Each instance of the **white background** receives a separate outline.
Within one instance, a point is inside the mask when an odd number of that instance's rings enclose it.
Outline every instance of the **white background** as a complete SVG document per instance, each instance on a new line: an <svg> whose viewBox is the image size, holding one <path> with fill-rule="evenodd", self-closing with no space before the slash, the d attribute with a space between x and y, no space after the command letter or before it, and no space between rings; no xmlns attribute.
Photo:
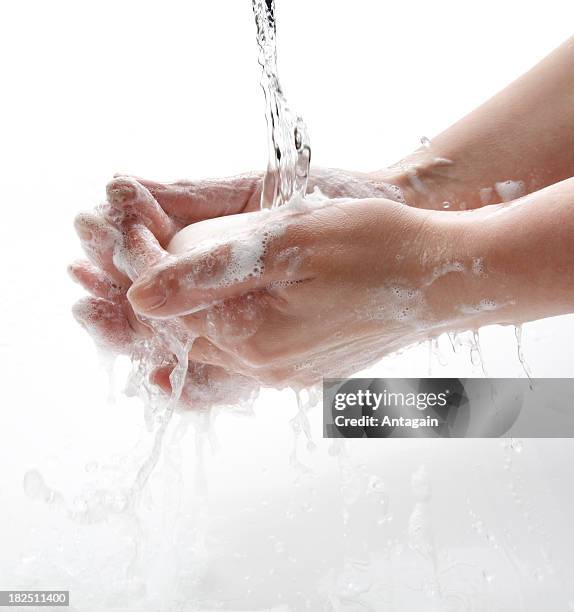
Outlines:
<svg viewBox="0 0 574 612"><path fill-rule="evenodd" d="M294 411L291 395L266 392L256 408L257 418L249 421L223 416L219 420L220 453L208 456L210 515L220 519L206 528L219 543L216 554L207 553L204 576L178 536L204 524L188 516L196 491L194 435L182 438L183 485L175 487L184 507L175 533L164 526L175 520L157 499L150 505L137 573L147 587L127 603L117 594L128 592L124 569L131 554L121 547L134 523L113 520L93 526L79 526L62 511L25 497L21 483L27 470L39 469L49 486L61 492L70 508L88 490L129 481L146 444L140 405L119 398L113 406L106 403L107 383L91 341L70 317L70 306L82 293L66 276L66 264L81 254L72 226L73 215L96 205L104 196L104 186L115 171L166 180L230 174L266 166L265 122L253 21L249 0L137 2L133 1L67 2L5 2L0 9L0 168L2 183L0 327L0 588L71 588L78 610L164 609L156 602L177 592L205 607L225 602L224 607L259 610L283 605L292 610L303 609L348 557L337 549L338 532L320 531L330 521L332 508L324 501L339 490L337 463L319 439L316 454L306 458L316 469L310 515L299 510L307 503L288 460L291 442L288 420ZM422 135L432 137L525 71L572 33L574 9L568 1L403 2L278 0L279 68L286 95L310 126L314 164L369 171L392 163L416 147ZM472 578L451 598L398 588L394 603L374 595L375 610L539 610L543 605L563 611L574 598L564 582L572 557L570 441L526 441L508 472L508 450L495 441L444 445L415 444L353 447L352 460L385 478L395 510L394 522L386 526L385 542L405 542L412 501L409 477L424 462L433 480L434 536L444 561L448 554L473 565ZM572 376L574 327L567 317L526 326L525 352L535 376ZM486 367L490 375L520 375L511 329L491 329L482 333ZM378 371L402 375L427 373L426 348L387 360ZM473 371L466 356L447 354L448 369L458 376ZM404 577L417 570L416 585L426 569L404 555L394 569ZM490 517L489 531L473 531L468 505ZM531 532L516 496L533 506L536 525ZM161 488L171 472L160 466L155 485ZM491 547L492 532L503 545ZM233 534L246 534L232 547ZM273 476L263 477L262 464Z"/></svg>

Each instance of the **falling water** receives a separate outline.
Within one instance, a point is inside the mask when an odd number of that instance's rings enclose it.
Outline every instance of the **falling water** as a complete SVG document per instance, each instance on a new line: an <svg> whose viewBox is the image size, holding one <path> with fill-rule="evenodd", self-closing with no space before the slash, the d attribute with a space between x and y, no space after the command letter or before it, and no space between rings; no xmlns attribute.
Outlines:
<svg viewBox="0 0 574 612"><path fill-rule="evenodd" d="M261 85L265 95L268 132L269 160L267 170L264 178L261 199L261 208L273 208L289 202L292 198L303 197L306 192L311 153L310 144L306 126L302 118L296 114L289 108L278 78L277 66L275 0L252 0L257 30L257 40L259 48L259 62L262 68Z"/></svg>
<svg viewBox="0 0 574 612"><path fill-rule="evenodd" d="M531 383L531 389L532 387L532 375L524 354L523 345L523 329L522 325L515 325L515 335L517 347L517 353L518 359L523 370L527 377Z"/></svg>

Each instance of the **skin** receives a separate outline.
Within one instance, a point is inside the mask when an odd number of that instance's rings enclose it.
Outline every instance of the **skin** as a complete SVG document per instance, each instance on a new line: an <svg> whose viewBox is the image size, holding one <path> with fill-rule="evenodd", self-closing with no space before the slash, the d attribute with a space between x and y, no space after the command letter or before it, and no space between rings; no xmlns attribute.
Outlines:
<svg viewBox="0 0 574 612"><path fill-rule="evenodd" d="M261 174L249 174L227 179L165 184L119 176L108 185L107 202L97 215L80 215L75 224L90 262L73 264L70 272L94 297L86 299L75 315L105 344L121 343L117 351L128 351L134 338L150 332L134 312L151 317L183 316L189 329L199 335L190 354L191 360L267 384L305 384L324 375L349 373L403 346L448 331L477 328L487 323L517 323L573 311L574 186L568 178L574 174L574 81L570 67L574 59L574 39L568 41L524 76L442 134L389 169L368 174L319 169L311 178L311 188L317 185L332 202L326 207L277 212L287 227L269 242L261 273L218 288L216 278L225 274L235 242L244 240L244 229L220 241L211 255L195 241L184 255L171 255L165 250L180 228L199 221L258 210ZM255 214L258 233L275 224L274 215ZM289 266L289 249L299 249L298 266ZM501 205L510 195L531 194ZM510 191L502 188L507 180L516 182Z"/></svg>
<svg viewBox="0 0 574 612"><path fill-rule="evenodd" d="M91 294L74 305L73 312L76 319L102 348L113 353L130 355L139 339L149 337L152 331L134 312L126 296L132 281L145 269L167 255L164 249L179 229L200 221L259 210L262 173L250 173L223 179L165 184L122 176L111 180L106 189L107 201L94 213L82 213L75 218L74 225L87 259L76 261L68 267L69 276ZM223 388L233 389L234 399L240 387L244 397L257 386L257 382L218 367L195 361L191 358L189 376L182 395L191 406L198 399L206 406L207 398L216 403L224 398L218 396ZM401 197L391 186L370 174L320 169L311 173L310 184L335 197L367 195ZM167 392L171 390L169 377L172 367L162 366L152 373L151 380Z"/></svg>
<svg viewBox="0 0 574 612"><path fill-rule="evenodd" d="M521 196L571 177L574 173L574 77L572 69L574 61L574 36L506 88L432 140L431 147L423 147L394 166L390 173L399 171L398 184L409 191L407 199L414 206L441 210L445 201L450 203L449 210L471 209L505 200L497 191L496 185L509 180L523 183ZM414 173L418 181L419 189L412 188Z"/></svg>
<svg viewBox="0 0 574 612"><path fill-rule="evenodd" d="M250 376L267 385L310 384L321 377L348 374L401 347L449 331L472 329L491 323L511 324L571 312L574 305L574 178L512 203L485 207L474 213L453 213L410 208L388 200L371 199L334 202L322 207L272 213L250 213L261 218L249 222L249 231L220 241L216 247L192 240L186 253L169 258L152 268L129 289L128 298L136 312L159 319L182 316L189 330L199 336L189 353L192 358ZM285 229L268 243L261 273L226 284L225 279L237 245L247 235L252 243L267 230L271 234L278 223ZM223 233L225 222L221 219L214 229L214 235Z"/></svg>

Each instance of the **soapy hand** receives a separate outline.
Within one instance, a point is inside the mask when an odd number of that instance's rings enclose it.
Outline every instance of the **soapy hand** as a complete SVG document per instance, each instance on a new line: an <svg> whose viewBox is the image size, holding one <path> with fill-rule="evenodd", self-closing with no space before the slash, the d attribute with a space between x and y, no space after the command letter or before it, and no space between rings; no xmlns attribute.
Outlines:
<svg viewBox="0 0 574 612"><path fill-rule="evenodd" d="M249 173L233 177L169 183L163 183L121 176L112 180L106 187L107 199L96 213L80 213L75 220L75 227L91 265L83 265L92 271L76 273L76 265L71 270L72 276L92 293L101 278L96 282L93 273L97 268L118 290L125 290L131 283L129 276L114 262L114 253L121 240L120 226L127 221L137 222L149 229L162 246L166 246L177 231L193 223L219 217L259 210L262 179L261 173ZM333 198L346 197L350 198L383 197L403 202L405 198L400 188L391 183L395 175L391 172L367 174L333 169L317 169L310 175L309 186L311 190L317 187L327 196ZM96 289L95 295L100 296L101 291Z"/></svg>
<svg viewBox="0 0 574 612"><path fill-rule="evenodd" d="M107 200L95 214L83 213L76 217L75 226L88 260L77 261L68 268L72 277L92 295L79 301L74 308L75 317L89 332L98 344L115 353L131 354L138 339L151 336L151 329L135 315L126 297L126 293L132 281L145 268L167 255L163 248L180 228L202 220L252 211L259 209L261 174L253 173L230 178L192 182L184 181L167 184L119 176L107 185ZM319 169L312 174L310 182L333 196L387 195L400 200L402 196L399 190L373 175L326 169ZM209 381L209 387L226 388L226 382L240 383L244 389L246 380L227 375L221 368L192 362L188 378L193 382L184 388L184 398L196 397L202 381ZM169 366L161 366L153 377L153 381L169 392Z"/></svg>
<svg viewBox="0 0 574 612"><path fill-rule="evenodd" d="M490 323L514 325L533 320L573 312L574 297L573 273L574 177L511 202L486 206L472 213L423 210L380 199L293 203L277 210L252 213L231 220L214 220L186 228L172 239L168 248L173 254L150 268L130 289L127 296L136 313L160 320L179 315L197 338L190 352L190 358L241 373L269 385L307 386L323 378L349 375L377 361L382 355L447 331L475 330Z"/></svg>
<svg viewBox="0 0 574 612"><path fill-rule="evenodd" d="M130 289L127 296L136 313L160 320L179 316L196 336L189 358L225 368L273 386L313 384L323 377L350 374L378 360L384 354L433 334L444 324L443 299L446 276L452 271L448 266L449 254L431 243L432 224L427 223L432 212L412 208L384 199L336 200L300 204L271 211L258 211L230 219L218 219L188 227L173 238L168 248L172 254L148 270Z"/></svg>
<svg viewBox="0 0 574 612"><path fill-rule="evenodd" d="M73 268L73 273L95 297L80 302L75 311L80 321L107 344L126 351L138 336L151 333L141 315L153 319L180 317L196 339L191 351L192 368L217 368L213 373L271 385L306 385L323 377L355 372L389 352L446 331L474 329L489 323L516 323L572 312L572 286L562 281L570 276L572 221L573 181L568 180L507 204L486 206L474 212L453 212L418 209L380 198L356 200L309 198L308 202L269 211L252 212L198 222L172 235L175 225L164 233L153 224L151 213L140 215L136 211L158 205L148 190L132 179L124 179L136 195L115 205L125 214L105 213L116 225L90 219L91 234L83 236L95 266L84 263ZM169 365L152 377L168 391ZM225 387L233 398L233 382ZM136 284L125 294L132 279Z"/></svg>

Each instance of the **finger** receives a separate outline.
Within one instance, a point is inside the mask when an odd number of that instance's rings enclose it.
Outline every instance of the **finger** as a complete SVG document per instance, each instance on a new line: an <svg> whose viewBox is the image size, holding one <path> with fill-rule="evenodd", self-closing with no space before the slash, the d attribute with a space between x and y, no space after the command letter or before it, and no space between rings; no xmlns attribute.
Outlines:
<svg viewBox="0 0 574 612"><path fill-rule="evenodd" d="M206 242L200 244L179 256L175 256L153 268L129 290L128 297L135 311L156 318L163 318L191 313L211 305L215 302L231 298L287 280L300 281L308 278L308 270L302 261L293 269L290 258L283 255L289 251L301 251L292 241L297 239L296 233L286 231L279 237L274 237L263 227L251 226L250 231L215 247Z"/></svg>
<svg viewBox="0 0 574 612"><path fill-rule="evenodd" d="M137 334L141 336L150 336L152 332L150 328L138 319L125 296L125 289L122 289L111 280L107 275L87 261L79 261L70 265L68 270L73 280L81 285L95 297L97 297L120 304L123 312L131 329Z"/></svg>
<svg viewBox="0 0 574 612"><path fill-rule="evenodd" d="M98 346L117 353L129 354L135 335L129 323L124 310L121 304L99 298L87 297L77 302L73 307L72 311L75 318L86 330L94 340Z"/></svg>
<svg viewBox="0 0 574 612"><path fill-rule="evenodd" d="M205 338L200 337L195 339L189 353L189 357L191 360L209 364L236 371L240 369L239 365L232 355L224 351Z"/></svg>
<svg viewBox="0 0 574 612"><path fill-rule="evenodd" d="M106 213L115 225L120 225L125 218L143 224L154 234L161 245L167 245L172 237L179 228L178 224L168 216L147 188L131 177L120 176L109 182L106 188L107 197L110 207Z"/></svg>
<svg viewBox="0 0 574 612"><path fill-rule="evenodd" d="M120 241L121 236L120 232L101 216L89 213L81 213L74 219L74 226L80 238L83 249L91 262L101 269L119 285L123 287L129 286L130 282L128 277L117 269L113 261L113 256L115 245Z"/></svg>
<svg viewBox="0 0 574 612"><path fill-rule="evenodd" d="M169 257L168 253L162 249L157 239L145 225L134 223L130 220L123 220L121 227L121 238L116 242L113 255L113 260L115 267L123 272L133 281L140 277L150 267Z"/></svg>
<svg viewBox="0 0 574 612"><path fill-rule="evenodd" d="M185 385L184 389L190 385L205 386L208 381L212 384L227 380L233 374L218 366L196 362L190 362L188 368ZM172 392L172 387L170 377L175 367L175 364L161 366L155 369L150 375L149 379L151 383L159 386L164 391L168 393Z"/></svg>
<svg viewBox="0 0 574 612"><path fill-rule="evenodd" d="M73 280L78 283L95 297L112 300L118 297L122 292L122 288L113 281L111 277L88 261L83 260L72 263L68 268L68 271Z"/></svg>
<svg viewBox="0 0 574 612"><path fill-rule="evenodd" d="M135 311L156 318L164 318L191 313L211 305L215 302L256 288L261 269L255 265L252 272L234 276L234 269L240 266L230 245L222 245L200 253L190 253L174 258L164 264L151 268L146 275L138 280L132 287L127 296Z"/></svg>
<svg viewBox="0 0 574 612"><path fill-rule="evenodd" d="M181 398L184 405L191 408L196 406L202 408L223 403L237 404L238 401L244 401L253 398L258 389L256 381L243 375L228 371L218 366L195 362L190 362ZM166 393L171 393L170 376L174 366L168 365L156 369L150 376L150 382L157 385Z"/></svg>
<svg viewBox="0 0 574 612"><path fill-rule="evenodd" d="M262 175L258 173L250 173L222 179L206 179L194 182L188 181L180 181L172 183L163 183L137 178L138 182L147 188L163 209L167 213L179 221L183 226L203 220L238 213L258 210L260 206L260 194Z"/></svg>
<svg viewBox="0 0 574 612"><path fill-rule="evenodd" d="M211 307L182 317L183 322L189 330L198 336L202 336L214 341L223 350L233 350L237 344L241 344L248 338L254 335L259 328L261 322L266 318L269 302L272 298L264 291L249 293L217 303Z"/></svg>
<svg viewBox="0 0 574 612"><path fill-rule="evenodd" d="M191 314L185 315L180 318L188 330L195 336L208 336L210 326L208 309L205 309Z"/></svg>
<svg viewBox="0 0 574 612"><path fill-rule="evenodd" d="M125 294L121 294L120 301L125 316L130 327L137 336L150 337L154 336L154 330L146 321L142 321L134 312L129 302L125 296Z"/></svg>

